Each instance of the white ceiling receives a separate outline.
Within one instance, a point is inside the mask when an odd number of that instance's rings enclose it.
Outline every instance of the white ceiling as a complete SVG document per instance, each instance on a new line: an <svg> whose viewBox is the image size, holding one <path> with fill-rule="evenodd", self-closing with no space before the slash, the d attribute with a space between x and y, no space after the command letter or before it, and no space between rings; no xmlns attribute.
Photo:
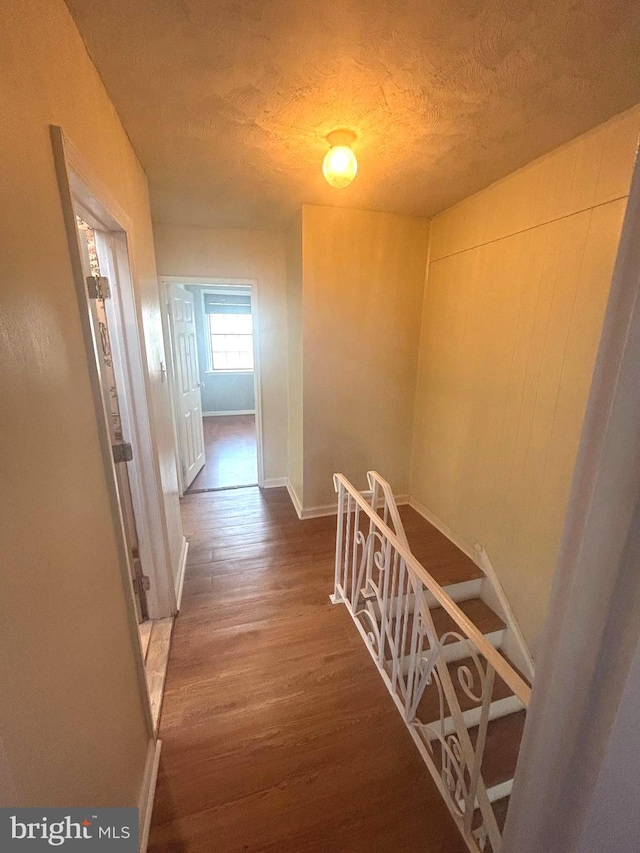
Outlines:
<svg viewBox="0 0 640 853"><path fill-rule="evenodd" d="M279 229L286 227L302 203L345 206L430 216L640 100L640 11L636 0L336 0L66 0L149 178L154 220L204 226ZM320 166L327 147L324 136L337 126L355 130L359 173L351 187L339 190L325 184Z"/></svg>

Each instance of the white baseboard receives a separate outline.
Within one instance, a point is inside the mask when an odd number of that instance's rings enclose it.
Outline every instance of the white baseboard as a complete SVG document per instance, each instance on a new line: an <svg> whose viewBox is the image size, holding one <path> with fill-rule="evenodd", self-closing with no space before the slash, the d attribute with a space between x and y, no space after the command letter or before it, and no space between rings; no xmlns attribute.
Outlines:
<svg viewBox="0 0 640 853"><path fill-rule="evenodd" d="M162 741L158 740L150 740L147 755L138 806L139 812L139 829L140 833L139 846L140 853L145 853L148 845L149 835L154 802Z"/></svg>
<svg viewBox="0 0 640 853"><path fill-rule="evenodd" d="M329 505L304 508L301 509L300 517L304 520L308 519L333 516L337 514L337 502L336 505L331 504Z"/></svg>
<svg viewBox="0 0 640 853"><path fill-rule="evenodd" d="M409 505L410 500L409 495L401 495L395 495L395 501L397 506Z"/></svg>
<svg viewBox="0 0 640 853"><path fill-rule="evenodd" d="M183 535L182 542L178 575L176 581L176 613L180 610L182 596L185 576L189 543Z"/></svg>
<svg viewBox="0 0 640 853"><path fill-rule="evenodd" d="M276 478L266 479L263 484L263 488L271 488L286 487L288 483L288 477L283 477L281 478Z"/></svg>
<svg viewBox="0 0 640 853"><path fill-rule="evenodd" d="M215 417L241 415L255 415L255 409L250 410L242 410L220 411L208 411L202 413L202 417Z"/></svg>
<svg viewBox="0 0 640 853"><path fill-rule="evenodd" d="M480 566L484 572L489 582L489 586L483 592L481 596L485 603L490 607L501 617L508 627L503 645L503 650L507 656L521 671L532 682L535 674L535 665L533 657L517 622L508 599L494 567L486 551L480 543L476 547Z"/></svg>
<svg viewBox="0 0 640 853"><path fill-rule="evenodd" d="M307 519L332 516L337 514L337 497L336 500L336 504L332 504L306 508L302 508L300 517L303 519ZM409 503L409 495L395 495L396 506L401 506ZM382 505L383 497L380 500L380 505Z"/></svg>
<svg viewBox="0 0 640 853"><path fill-rule="evenodd" d="M287 477L286 487L295 510L299 518L302 519L302 506L299 498L290 480Z"/></svg>
<svg viewBox="0 0 640 853"><path fill-rule="evenodd" d="M291 483L287 480L287 489L299 519L304 520L337 515L337 496L335 504L324 505L303 508L299 498L294 489ZM409 504L409 495L397 495L395 499L398 506Z"/></svg>

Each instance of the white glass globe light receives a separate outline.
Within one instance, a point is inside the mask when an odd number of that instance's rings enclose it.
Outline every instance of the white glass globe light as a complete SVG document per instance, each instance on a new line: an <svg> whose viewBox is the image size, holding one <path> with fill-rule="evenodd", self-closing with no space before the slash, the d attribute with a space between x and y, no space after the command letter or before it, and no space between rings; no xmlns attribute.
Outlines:
<svg viewBox="0 0 640 853"><path fill-rule="evenodd" d="M352 182L356 175L358 166L356 157L350 146L356 141L357 137L353 131L346 129L335 129L328 134L326 138L330 148L324 158L323 165L323 173L325 178L330 185L337 188L344 188Z"/></svg>
<svg viewBox="0 0 640 853"><path fill-rule="evenodd" d="M347 145L335 145L326 153L323 163L323 173L325 178L330 185L337 188L343 188L349 185L355 177L357 172L357 160L355 155L351 148Z"/></svg>

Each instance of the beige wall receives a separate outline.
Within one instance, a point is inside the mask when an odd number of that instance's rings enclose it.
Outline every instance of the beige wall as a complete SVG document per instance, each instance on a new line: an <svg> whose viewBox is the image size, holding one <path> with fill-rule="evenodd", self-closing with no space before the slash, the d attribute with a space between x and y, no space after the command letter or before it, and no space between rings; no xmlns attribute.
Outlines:
<svg viewBox="0 0 640 853"><path fill-rule="evenodd" d="M299 502L302 503L303 487L303 312L302 289L303 284L302 271L302 215L300 212L289 228L286 235L286 273L287 295L288 351L288 479Z"/></svg>
<svg viewBox="0 0 640 853"><path fill-rule="evenodd" d="M376 469L389 480L396 494L407 494L409 485L409 460L420 325L429 224L427 220L407 216L304 205L302 222L304 423L304 469L303 502L305 509L334 503L333 472L342 472L361 488L366 487L366 470Z"/></svg>
<svg viewBox="0 0 640 853"><path fill-rule="evenodd" d="M490 555L527 639L534 644L545 613L583 418L629 187L640 120L639 108L618 117L433 219L422 328L410 494L445 524L467 547L482 542Z"/></svg>
<svg viewBox="0 0 640 853"><path fill-rule="evenodd" d="M49 136L49 123L59 124L104 185L133 221L131 246L144 321L158 439L168 505L179 525L174 468L170 452L167 400L158 370L163 354L146 179L62 0L24 0L19 4L0 4L0 102L2 106L0 176L0 355L1 489L0 570L0 798L3 804L75 806L137 805L148 742L141 688L136 676L135 658L97 430L95 412Z"/></svg>
<svg viewBox="0 0 640 853"><path fill-rule="evenodd" d="M158 270L159 275L207 278L241 278L257 280L263 431L264 468L265 480L285 478L287 473L287 347L285 248L284 235L270 232L233 230L218 230L184 226L155 224L154 229Z"/></svg>

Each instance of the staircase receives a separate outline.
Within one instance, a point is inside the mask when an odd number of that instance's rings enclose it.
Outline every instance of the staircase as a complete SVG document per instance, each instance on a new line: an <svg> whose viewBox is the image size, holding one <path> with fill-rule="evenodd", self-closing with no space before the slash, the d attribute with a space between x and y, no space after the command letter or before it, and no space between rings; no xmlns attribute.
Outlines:
<svg viewBox="0 0 640 853"><path fill-rule="evenodd" d="M459 557L455 566L435 557L432 545L417 540L412 550L389 484L375 472L368 472L370 490L361 494L339 473L334 478L338 499L334 602L345 604L375 663L470 851L499 853L530 693L533 664L485 552L479 549L476 562L463 557L453 544L447 543Z"/></svg>

